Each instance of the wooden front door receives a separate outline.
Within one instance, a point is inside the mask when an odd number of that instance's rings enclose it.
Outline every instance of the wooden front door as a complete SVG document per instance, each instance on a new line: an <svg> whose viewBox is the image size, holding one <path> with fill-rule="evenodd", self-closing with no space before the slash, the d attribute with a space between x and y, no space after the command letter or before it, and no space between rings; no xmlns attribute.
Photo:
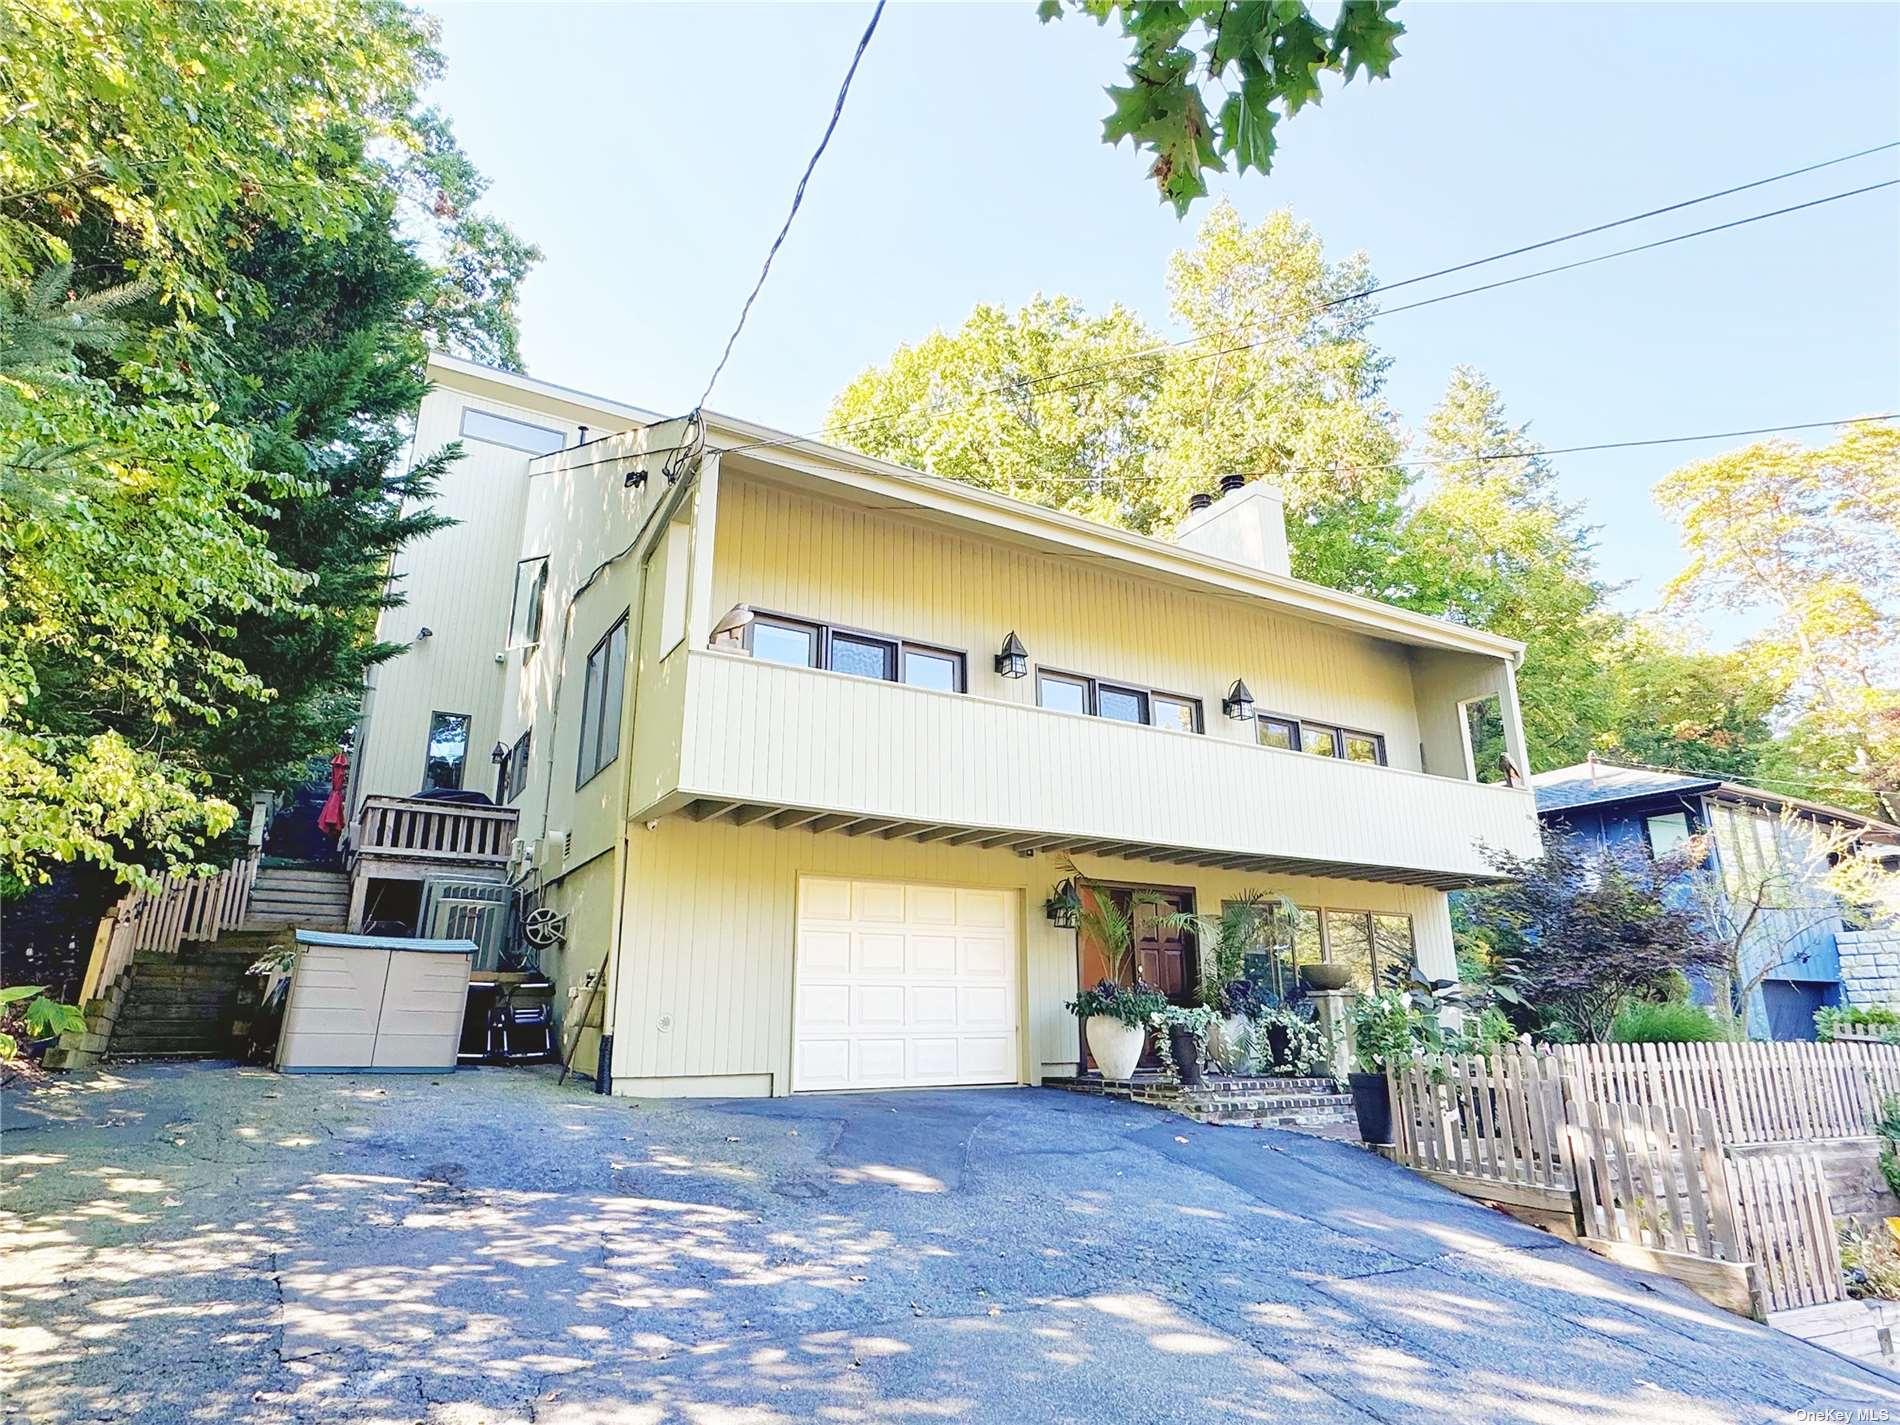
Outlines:
<svg viewBox="0 0 1900 1425"><path fill-rule="evenodd" d="M1189 932L1163 923L1162 918L1171 914L1187 912L1191 905L1191 894L1184 891L1157 891L1160 903L1147 908L1137 916L1134 955L1137 973L1176 1005L1187 1005L1195 985L1194 953Z"/></svg>

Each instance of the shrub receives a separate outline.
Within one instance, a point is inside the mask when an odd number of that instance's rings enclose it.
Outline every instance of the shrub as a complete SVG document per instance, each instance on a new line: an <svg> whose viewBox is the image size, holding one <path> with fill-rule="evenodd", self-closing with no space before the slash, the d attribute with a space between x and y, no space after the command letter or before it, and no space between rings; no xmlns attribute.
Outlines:
<svg viewBox="0 0 1900 1425"><path fill-rule="evenodd" d="M1725 1038L1723 1027L1700 1005L1678 1001L1660 1003L1633 1003L1625 1007L1612 1024L1610 1038L1612 1042L1630 1044L1715 1042Z"/></svg>
<svg viewBox="0 0 1900 1425"><path fill-rule="evenodd" d="M1874 1126L1880 1139L1879 1166L1889 1188L1896 1196L1900 1196L1900 1096L1888 1095L1882 1102L1881 1113Z"/></svg>
<svg viewBox="0 0 1900 1425"><path fill-rule="evenodd" d="M1098 1015L1109 1017L1131 1027L1147 1027L1154 1016L1171 1008L1164 995L1143 980L1132 987L1104 979L1091 989L1082 990L1065 1007L1079 1019L1085 1020Z"/></svg>
<svg viewBox="0 0 1900 1425"><path fill-rule="evenodd" d="M1890 1043L1900 1043L1900 1012L1881 1006L1862 1007L1824 1008L1815 1012L1814 1021L1817 1039L1828 1042L1845 1033L1874 1036Z"/></svg>
<svg viewBox="0 0 1900 1425"><path fill-rule="evenodd" d="M1883 1227L1869 1231L1848 1220L1838 1224L1841 1261L1849 1295L1856 1298L1900 1300L1900 1246L1896 1245L1892 1233Z"/></svg>
<svg viewBox="0 0 1900 1425"><path fill-rule="evenodd" d="M1446 1034L1447 1048L1463 1054L1487 1056L1503 1045L1513 1041L1517 1036L1516 1030L1506 1015L1494 1005L1476 1016L1468 1016L1460 1030L1455 1034Z"/></svg>

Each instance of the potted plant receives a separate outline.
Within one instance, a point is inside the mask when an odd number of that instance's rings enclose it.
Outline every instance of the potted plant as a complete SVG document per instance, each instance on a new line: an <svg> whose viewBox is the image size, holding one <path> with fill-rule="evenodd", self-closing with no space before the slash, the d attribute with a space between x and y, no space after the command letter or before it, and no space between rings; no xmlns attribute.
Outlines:
<svg viewBox="0 0 1900 1425"><path fill-rule="evenodd" d="M1096 944L1109 972L1093 988L1080 991L1066 1007L1082 1021L1090 1054L1105 1079L1129 1080L1135 1072L1152 1016L1169 1006L1163 994L1134 975L1132 985L1123 982L1132 963L1137 917L1146 905L1152 914L1152 900L1137 894L1124 910L1105 887L1091 885L1070 862L1063 867L1075 889L1074 914L1078 937Z"/></svg>
<svg viewBox="0 0 1900 1425"><path fill-rule="evenodd" d="M1149 1026L1159 1012L1172 1008L1158 991L1140 980L1132 987L1104 977L1095 987L1081 991L1066 1007L1082 1021L1090 1053L1105 1080L1131 1080L1139 1062Z"/></svg>
<svg viewBox="0 0 1900 1425"><path fill-rule="evenodd" d="M1248 956L1266 950L1269 976L1280 978L1280 962L1275 953L1283 938L1290 944L1291 917L1298 909L1284 897L1252 890L1222 904L1219 914L1175 913L1163 917L1163 924L1194 933L1201 949L1198 994L1200 1005L1213 1013L1206 1039L1215 1059L1231 1073L1244 1069L1255 1039L1255 1023L1266 1006L1281 1003L1287 987L1248 979L1246 972Z"/></svg>
<svg viewBox="0 0 1900 1425"><path fill-rule="evenodd" d="M1392 1143L1390 1096L1385 1071L1388 1063L1411 1056L1417 1043L1414 1017L1403 996L1390 990L1358 998L1349 1014L1355 1068L1347 1075L1362 1140L1370 1145Z"/></svg>
<svg viewBox="0 0 1900 1425"><path fill-rule="evenodd" d="M1210 1027L1216 1019L1214 1010L1205 1006L1187 1007L1165 1004L1151 1014L1150 1022L1157 1031L1157 1049L1166 1070L1171 1071L1183 1088L1198 1088L1204 1084L1201 1063Z"/></svg>

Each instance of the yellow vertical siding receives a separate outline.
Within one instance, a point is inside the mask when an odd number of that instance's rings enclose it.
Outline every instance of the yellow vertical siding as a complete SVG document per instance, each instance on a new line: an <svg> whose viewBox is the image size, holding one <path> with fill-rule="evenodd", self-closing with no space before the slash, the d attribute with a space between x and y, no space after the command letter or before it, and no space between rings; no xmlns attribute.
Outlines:
<svg viewBox="0 0 1900 1425"><path fill-rule="evenodd" d="M1073 1071L1076 1055L1076 1023L1061 1007L1076 989L1074 932L1050 927L1040 908L1062 872L1055 858L910 842L668 819L652 831L631 828L621 939L614 978L614 1078L624 1092L785 1092L790 1069L795 915L798 878L807 873L1015 890L1021 907L1024 1079L1035 1082L1046 1072ZM1455 974L1444 894L1414 887L1292 876L1255 876L1085 856L1082 869L1100 878L1193 888L1203 909L1248 888L1282 892L1308 905L1398 912L1413 915L1420 962L1435 977Z"/></svg>
<svg viewBox="0 0 1900 1425"><path fill-rule="evenodd" d="M1208 735L1251 741L1252 728L1221 717L1220 699L1235 678L1245 678L1261 711L1284 712L1382 733L1391 765L1419 770L1419 728L1410 652L1402 645L1276 612L1251 601L1174 589L1131 573L972 538L922 519L874 512L736 476L728 469L721 490L713 597L715 616L737 603L957 648L967 653L970 692L1033 704L1035 665L1199 697ZM1033 674L1019 681L1002 678L993 671L994 653L1013 628L1028 646Z"/></svg>

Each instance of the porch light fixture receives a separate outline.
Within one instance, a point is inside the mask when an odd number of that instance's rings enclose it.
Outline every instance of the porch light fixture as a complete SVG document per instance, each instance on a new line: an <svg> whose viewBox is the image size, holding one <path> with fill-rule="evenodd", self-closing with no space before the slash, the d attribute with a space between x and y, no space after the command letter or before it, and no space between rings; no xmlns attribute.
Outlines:
<svg viewBox="0 0 1900 1425"><path fill-rule="evenodd" d="M995 659L995 671L1006 678L1020 678L1027 675L1027 651L1015 631L1011 631Z"/></svg>
<svg viewBox="0 0 1900 1425"><path fill-rule="evenodd" d="M1223 712L1230 718L1243 721L1252 718L1254 710L1254 698L1242 679L1236 679L1223 700L1222 705Z"/></svg>
<svg viewBox="0 0 1900 1425"><path fill-rule="evenodd" d="M1045 903L1045 912L1051 924L1058 928L1072 929L1077 927L1081 903L1073 879L1065 879L1054 888L1050 897Z"/></svg>
<svg viewBox="0 0 1900 1425"><path fill-rule="evenodd" d="M724 644L736 645L742 641L745 629L754 622L755 616L750 606L742 603L734 606L719 622L710 635L709 644L713 646Z"/></svg>
<svg viewBox="0 0 1900 1425"><path fill-rule="evenodd" d="M502 764L508 757L509 748L503 743L498 741L492 750L490 756L491 763L498 765Z"/></svg>

